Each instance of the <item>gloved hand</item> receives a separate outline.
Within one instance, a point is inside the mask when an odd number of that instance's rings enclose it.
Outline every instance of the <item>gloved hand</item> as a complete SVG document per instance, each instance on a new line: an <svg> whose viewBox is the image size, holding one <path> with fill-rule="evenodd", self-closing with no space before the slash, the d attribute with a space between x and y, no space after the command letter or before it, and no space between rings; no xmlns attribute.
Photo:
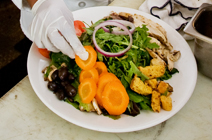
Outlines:
<svg viewBox="0 0 212 140"><path fill-rule="evenodd" d="M46 48L50 51L54 52L58 52L60 51L65 54L69 56L71 58L75 58L75 54L79 56L82 60L87 60L89 54L88 53L84 48L76 35L74 25L74 21L72 13L66 6L63 0L38 0L34 5L32 8L32 11L34 15L34 18L31 25L30 32L32 39L39 48Z"/></svg>

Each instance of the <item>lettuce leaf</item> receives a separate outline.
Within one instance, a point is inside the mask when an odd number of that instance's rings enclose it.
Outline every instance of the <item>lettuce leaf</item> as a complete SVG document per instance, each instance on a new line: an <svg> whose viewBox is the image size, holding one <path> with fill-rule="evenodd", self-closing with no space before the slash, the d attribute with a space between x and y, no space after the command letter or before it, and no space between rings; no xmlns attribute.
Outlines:
<svg viewBox="0 0 212 140"><path fill-rule="evenodd" d="M138 94L130 89L131 88L127 88L127 92L129 96L130 100L136 103L139 103L141 109L146 110L151 110L152 112L151 103L151 96L146 96Z"/></svg>
<svg viewBox="0 0 212 140"><path fill-rule="evenodd" d="M80 97L78 93L74 98L74 101L80 104L79 105L78 107L82 107L85 111L89 112L93 110L94 110L93 105L90 103L84 103L82 102Z"/></svg>

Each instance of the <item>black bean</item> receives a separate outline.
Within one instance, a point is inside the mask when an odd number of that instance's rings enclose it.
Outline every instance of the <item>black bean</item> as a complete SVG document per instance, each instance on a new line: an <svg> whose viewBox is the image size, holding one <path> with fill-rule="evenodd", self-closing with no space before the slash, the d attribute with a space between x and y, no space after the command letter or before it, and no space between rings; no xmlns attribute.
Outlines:
<svg viewBox="0 0 212 140"><path fill-rule="evenodd" d="M66 85L71 84L67 81L61 81L61 85L65 88Z"/></svg>
<svg viewBox="0 0 212 140"><path fill-rule="evenodd" d="M63 100L65 98L65 94L64 90L60 89L58 90L55 92L54 92L56 96L59 100Z"/></svg>
<svg viewBox="0 0 212 140"><path fill-rule="evenodd" d="M71 82L73 82L75 79L74 75L71 73L69 73L68 80Z"/></svg>
<svg viewBox="0 0 212 140"><path fill-rule="evenodd" d="M77 93L77 89L76 91L75 87L70 84L68 84L65 86L66 94L68 97L74 97Z"/></svg>
<svg viewBox="0 0 212 140"><path fill-rule="evenodd" d="M58 74L58 70L56 70L52 73L51 77L53 81L55 81L59 79Z"/></svg>
<svg viewBox="0 0 212 140"><path fill-rule="evenodd" d="M53 91L57 91L55 90L59 89L59 86L56 82L52 81L50 82L48 82L47 86L49 90Z"/></svg>
<svg viewBox="0 0 212 140"><path fill-rule="evenodd" d="M61 67L58 71L58 75L61 80L63 81L67 79L68 79L69 74L68 69L67 67Z"/></svg>

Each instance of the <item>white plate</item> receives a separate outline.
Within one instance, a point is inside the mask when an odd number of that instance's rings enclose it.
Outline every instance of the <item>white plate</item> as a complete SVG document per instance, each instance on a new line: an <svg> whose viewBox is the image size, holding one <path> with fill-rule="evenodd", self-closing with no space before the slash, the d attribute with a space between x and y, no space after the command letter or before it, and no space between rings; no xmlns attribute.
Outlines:
<svg viewBox="0 0 212 140"><path fill-rule="evenodd" d="M120 119L116 120L106 117L102 115L100 116L94 113L90 113L82 112L76 109L71 105L63 101L59 101L53 93L47 89L47 84L43 79L42 69L49 65L49 60L41 56L37 50L34 44L32 46L29 52L27 65L28 69L28 75L32 86L35 92L40 99L48 108L61 117L66 120L72 123L85 128L98 131L107 132L127 132L139 130L151 127L160 123L168 119L178 112L186 103L189 99L192 94L195 87L197 76L197 68L195 59L191 50L187 43L180 34L171 27L162 21L150 15L137 10L126 8L120 7L115 7L107 6L103 7L99 7L83 9L78 11L73 12L75 19L84 21L87 23L95 22L103 17L109 15L110 11L121 12L136 13L144 16L158 23L164 27L167 32L168 38L175 50L180 50L182 55L178 62L174 65L180 72L174 75L172 79L168 81L173 88L174 88L174 92L171 96L173 100L173 107L172 111L167 111L161 110L160 114L149 111L141 111L141 113L135 117L124 115L122 115Z"/></svg>

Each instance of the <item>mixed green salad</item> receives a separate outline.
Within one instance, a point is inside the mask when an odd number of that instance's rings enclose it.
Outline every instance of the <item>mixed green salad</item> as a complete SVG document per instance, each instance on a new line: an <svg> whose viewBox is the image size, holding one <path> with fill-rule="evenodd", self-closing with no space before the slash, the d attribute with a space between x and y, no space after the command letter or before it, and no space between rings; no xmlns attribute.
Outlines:
<svg viewBox="0 0 212 140"><path fill-rule="evenodd" d="M144 68L151 65L151 61L153 58L147 50L147 48L151 50L158 49L161 47L156 43L152 43L148 32L149 30L146 25L141 25L143 26L136 27L132 35L132 44L130 49L125 53L121 56L112 57L108 57L97 51L97 61L101 61L106 65L108 72L113 73L120 80L122 84L125 88L129 97L129 103L124 113L129 115L134 116L138 115L142 110L147 110L154 111L151 104L152 102L152 94L145 95L137 93L136 91L132 90L130 86L133 79L136 75L143 83L151 78L143 73L141 71L138 67ZM58 53L51 52L50 55L51 62L43 76L47 78L52 72L53 66L55 70L59 70L65 65L67 72L72 74L73 77L71 81L71 85L75 88L74 90L74 94L70 96L64 96L59 98L72 105L77 109L89 112L94 110L92 103L83 103L77 91L78 87L80 83L79 79L82 69L76 64L75 60L68 57L60 52ZM106 26L111 31L107 32L101 28L96 31L95 36L96 41L100 48L105 51L115 53L122 51L127 48L130 43L129 35L117 35L112 33L114 26ZM93 33L96 26L108 20L107 18L98 21L88 26L79 38L83 46L92 46L95 50L95 46L93 40ZM170 71L165 65L165 72L162 76L155 78L158 82L170 79L172 75L179 72L175 67ZM101 108L103 114L111 117L115 119L119 118L121 116L115 116L111 115L103 108ZM62 83L62 85L67 85L67 83ZM167 96L167 89L166 94ZM58 82L55 83L58 84Z"/></svg>

